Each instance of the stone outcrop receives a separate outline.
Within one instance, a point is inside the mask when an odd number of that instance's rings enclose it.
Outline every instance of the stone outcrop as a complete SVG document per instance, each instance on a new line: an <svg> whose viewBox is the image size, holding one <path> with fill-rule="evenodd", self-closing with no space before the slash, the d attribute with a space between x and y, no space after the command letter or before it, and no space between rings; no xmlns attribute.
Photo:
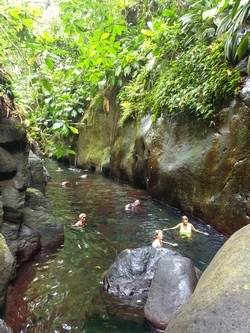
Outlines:
<svg viewBox="0 0 250 333"><path fill-rule="evenodd" d="M149 291L148 297L144 309L145 318L150 325L158 329L163 330L166 328L173 313L177 311L181 306L185 304L194 291L197 283L198 279L193 263L190 259L183 257L165 257L159 260Z"/></svg>
<svg viewBox="0 0 250 333"><path fill-rule="evenodd" d="M1 275L0 284L0 318L2 318L5 316L5 312L6 296L8 283L11 278L13 278L14 268L14 259L11 253L10 252L5 240L1 234L0 235L0 277ZM1 322L0 324L0 329L1 327ZM0 332L2 332L1 328Z"/></svg>
<svg viewBox="0 0 250 333"><path fill-rule="evenodd" d="M121 128L119 126L119 110L116 99L116 92L100 94L93 100L89 109L84 116L79 125L79 137L73 148L77 151L76 164L80 167L101 171L105 174L140 187L147 188L148 194L167 204L181 209L201 219L223 233L228 236L250 222L250 175L248 171L250 167L250 138L248 134L250 130L249 108L250 104L250 79L248 79L238 97L214 116L211 122L198 121L192 114L170 114L160 118L153 124L149 115L135 120Z"/></svg>
<svg viewBox="0 0 250 333"><path fill-rule="evenodd" d="M30 151L30 145L27 139L24 127L18 118L10 117L2 117L0 127L0 231L3 235L13 256L20 263L28 260L42 247L50 248L60 245L63 241L63 227L52 217L52 207L44 197L45 187L49 179L49 175L43 164L42 160Z"/></svg>
<svg viewBox="0 0 250 333"><path fill-rule="evenodd" d="M27 227L39 234L39 239L43 248L54 248L58 246L63 243L64 237L64 231L62 226L52 215L52 209L50 204L46 198L42 194L39 190L32 188L28 188L26 194L26 205L23 211L23 215L22 226L21 231L24 232L23 228ZM32 244L32 241L29 243Z"/></svg>
<svg viewBox="0 0 250 333"><path fill-rule="evenodd" d="M143 247L145 248L129 249L123 250L118 256L113 264L112 264L104 278L103 284L103 288L106 292L124 297L128 297L138 295L146 297L149 289L150 284L159 260L164 257L181 257L179 253L171 249L163 248Z"/></svg>
<svg viewBox="0 0 250 333"><path fill-rule="evenodd" d="M246 226L235 233L229 239L217 253L208 267L202 275L193 294L185 304L172 317L164 333L180 333L184 332L201 333L242 333L249 332L250 322L249 312L250 304L250 275L248 267L250 260L249 244L250 230L250 226Z"/></svg>

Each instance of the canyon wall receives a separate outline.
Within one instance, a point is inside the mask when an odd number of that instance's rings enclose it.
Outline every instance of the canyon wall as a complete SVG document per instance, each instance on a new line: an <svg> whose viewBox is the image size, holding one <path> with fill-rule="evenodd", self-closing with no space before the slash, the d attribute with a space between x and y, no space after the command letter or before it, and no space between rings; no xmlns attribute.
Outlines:
<svg viewBox="0 0 250 333"><path fill-rule="evenodd" d="M250 139L249 135L250 125L249 109L250 105L250 79L247 79L238 97L232 101L212 118L212 122L198 120L194 115L186 113L170 114L158 118L156 122L152 122L150 116L146 115L139 119L135 118L122 127L119 126L120 112L116 97L116 92L102 93L98 94L81 120L79 127L79 135L74 148L77 152L75 163L80 167L92 169L119 180L147 189L149 195L167 204L178 208L199 218L219 231L228 236L250 222L250 158Z"/></svg>

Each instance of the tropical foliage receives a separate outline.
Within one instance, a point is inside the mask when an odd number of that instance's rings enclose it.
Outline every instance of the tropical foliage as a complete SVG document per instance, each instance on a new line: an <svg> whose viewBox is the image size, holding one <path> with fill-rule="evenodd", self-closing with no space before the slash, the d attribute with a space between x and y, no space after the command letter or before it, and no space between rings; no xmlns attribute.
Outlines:
<svg viewBox="0 0 250 333"><path fill-rule="evenodd" d="M77 124L79 117L84 114L90 101L98 91L116 87L120 89L119 99L123 113L121 123L133 117L148 113L154 118L169 112L192 112L199 118L209 118L228 97L236 94L239 88L240 78L236 64L249 55L249 38L247 25L249 17L250 6L249 1L209 0L192 1L148 0L68 0L63 1L55 0L49 3L37 1L0 1L0 47L2 68L11 75L12 87L16 101L23 109L24 116L30 136L38 141L45 153L61 157L64 152L75 153L68 147L62 147L61 143L64 136L78 133ZM11 88L2 84L2 91ZM250 61L248 61L248 71L250 71Z"/></svg>

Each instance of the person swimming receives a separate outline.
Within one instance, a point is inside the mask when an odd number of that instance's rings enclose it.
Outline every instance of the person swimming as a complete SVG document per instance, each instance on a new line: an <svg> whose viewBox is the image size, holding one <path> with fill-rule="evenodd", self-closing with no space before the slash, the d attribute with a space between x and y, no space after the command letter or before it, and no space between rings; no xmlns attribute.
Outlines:
<svg viewBox="0 0 250 333"><path fill-rule="evenodd" d="M193 231L204 234L205 235L209 235L208 233L201 231L195 228L192 224L188 222L188 217L186 216L182 216L181 221L181 223L180 223L174 227L162 229L164 230L162 231L173 230L179 229L180 235L185 237L189 237L192 235L192 231Z"/></svg>
<svg viewBox="0 0 250 333"><path fill-rule="evenodd" d="M76 222L73 226L76 227L85 227L87 225L86 220L86 215L85 213L81 213L79 216L79 218L80 220Z"/></svg>
<svg viewBox="0 0 250 333"><path fill-rule="evenodd" d="M136 207L141 205L140 199L139 201L138 199L136 200L134 201L136 202L128 204L125 206L125 210L132 210Z"/></svg>
<svg viewBox="0 0 250 333"><path fill-rule="evenodd" d="M163 243L163 231L161 230L156 230L155 233L155 239L152 244L152 247L157 248L162 247Z"/></svg>

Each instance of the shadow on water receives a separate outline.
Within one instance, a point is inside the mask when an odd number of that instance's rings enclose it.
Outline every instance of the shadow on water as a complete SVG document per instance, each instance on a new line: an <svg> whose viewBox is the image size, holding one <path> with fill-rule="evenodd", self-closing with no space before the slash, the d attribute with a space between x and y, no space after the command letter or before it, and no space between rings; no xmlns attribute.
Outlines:
<svg viewBox="0 0 250 333"><path fill-rule="evenodd" d="M51 180L46 189L46 195L53 207L53 213L56 219L64 226L65 238L64 244L54 253L49 254L44 252L38 254L32 263L27 264L21 269L13 286L10 286L8 294L7 322L12 328L14 333L28 332L33 333L61 333L65 332L90 333L145 333L150 332L150 327L143 321L143 302L138 299L135 307L124 303L118 298L107 294L102 291L102 281L105 273L120 252L127 248L135 248L145 246L151 246L155 230L173 226L180 222L182 212L162 204L148 197L147 192L106 178L98 174L82 170L69 170L67 166L61 165L63 172L57 172L58 163L47 159L46 166L51 175ZM164 240L173 243L179 243L177 251L193 260L195 266L204 271L216 253L226 240L224 236L218 233L208 225L204 224L190 216L188 220L201 230L206 231L211 235L194 234L191 239L181 239L176 231L169 231L164 233ZM87 214L87 228L72 228L72 224L77 221L78 215L83 212ZM125 211L124 206L136 199L140 199L143 204L135 211ZM62 183L66 181L71 182L63 187Z"/></svg>

